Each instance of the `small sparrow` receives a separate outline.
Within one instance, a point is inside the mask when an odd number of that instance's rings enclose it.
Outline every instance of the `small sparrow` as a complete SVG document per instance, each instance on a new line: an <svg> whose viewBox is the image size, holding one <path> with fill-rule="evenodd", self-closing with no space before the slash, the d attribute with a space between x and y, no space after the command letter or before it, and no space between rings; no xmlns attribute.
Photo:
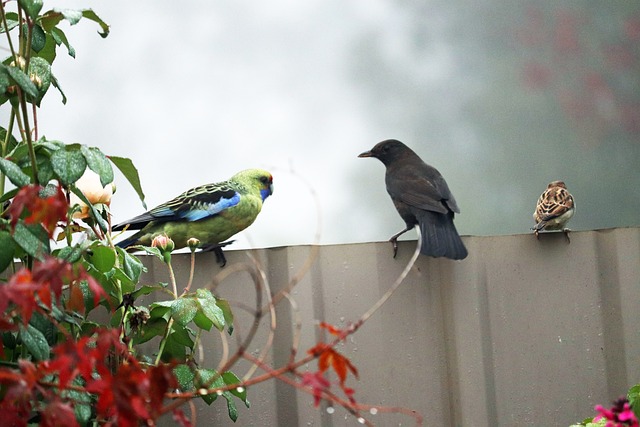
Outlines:
<svg viewBox="0 0 640 427"><path fill-rule="evenodd" d="M537 239L540 230L562 230L569 242L568 230L565 226L575 212L575 204L572 196L567 190L564 181L554 181L549 183L547 189L542 193L537 202L536 208L533 214L533 218L536 224L532 229Z"/></svg>

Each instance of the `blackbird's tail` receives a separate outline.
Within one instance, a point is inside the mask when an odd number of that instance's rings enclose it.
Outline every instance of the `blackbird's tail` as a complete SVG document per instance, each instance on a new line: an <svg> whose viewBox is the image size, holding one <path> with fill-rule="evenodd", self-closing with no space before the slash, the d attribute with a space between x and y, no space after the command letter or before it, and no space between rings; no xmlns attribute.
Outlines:
<svg viewBox="0 0 640 427"><path fill-rule="evenodd" d="M421 254L434 257L445 257L450 259L459 260L466 258L468 253L457 231L453 222L453 213L446 215L434 212L420 210L420 212L416 212L422 236L422 241Z"/></svg>

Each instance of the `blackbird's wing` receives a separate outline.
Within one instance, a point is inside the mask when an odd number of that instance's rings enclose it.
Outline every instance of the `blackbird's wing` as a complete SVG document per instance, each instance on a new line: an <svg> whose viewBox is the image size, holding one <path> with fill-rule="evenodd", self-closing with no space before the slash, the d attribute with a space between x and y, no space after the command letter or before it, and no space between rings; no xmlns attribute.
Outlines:
<svg viewBox="0 0 640 427"><path fill-rule="evenodd" d="M425 210L445 214L451 211L459 214L459 209L455 200L445 180L436 169L423 163L422 165L411 165L398 169L392 174L387 173L386 181L389 194L394 198L414 207Z"/></svg>

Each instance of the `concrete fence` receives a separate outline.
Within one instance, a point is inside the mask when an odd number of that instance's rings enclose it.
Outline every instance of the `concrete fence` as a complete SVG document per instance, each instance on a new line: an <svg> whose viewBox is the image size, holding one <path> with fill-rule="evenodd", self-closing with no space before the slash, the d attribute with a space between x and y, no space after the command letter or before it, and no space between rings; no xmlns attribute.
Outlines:
<svg viewBox="0 0 640 427"><path fill-rule="evenodd" d="M593 414L594 404L608 404L640 380L640 228L572 232L570 245L561 233L542 235L538 241L531 235L464 237L470 255L464 262L420 257L395 294L339 349L359 370L360 380L349 377L346 384L355 389L358 403L410 408L424 415L424 426L566 426ZM265 361L276 368L287 364L300 325L299 356L326 336L316 327L319 320L343 327L356 320L388 290L412 256L415 241L400 243L398 258L393 259L389 243L350 244L315 247L301 246L227 252L228 265L220 270L212 253L197 254L195 288L207 286L215 274L230 273L213 291L221 297L255 307L256 291L248 273L234 270L254 257L263 267L273 294L287 284L315 252L314 262L291 293L295 305L283 300L276 308L277 331ZM221 397L210 406L197 401L198 426L354 426L360 423L339 406L331 415L324 406L313 408L313 398L276 379L249 388L250 410L238 400L239 418L235 424L228 419L225 401ZM220 359L222 338L214 329L204 340L204 366L215 369ZM415 425L414 419L404 414L365 413L367 419L378 426ZM265 318L247 351L258 356L268 339L271 319ZM148 269L145 282L169 281L165 265L145 256ZM178 282L186 282L189 269L189 255L173 255ZM236 306L236 334L240 337L248 331L252 317ZM232 368L240 377L251 367L245 360ZM233 352L236 338L228 338ZM174 425L169 418L163 425Z"/></svg>

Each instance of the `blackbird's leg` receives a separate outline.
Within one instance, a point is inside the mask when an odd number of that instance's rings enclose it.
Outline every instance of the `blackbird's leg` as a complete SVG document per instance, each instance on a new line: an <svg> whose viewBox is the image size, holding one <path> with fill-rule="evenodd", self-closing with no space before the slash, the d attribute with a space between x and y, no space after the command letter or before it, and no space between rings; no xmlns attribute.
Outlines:
<svg viewBox="0 0 640 427"><path fill-rule="evenodd" d="M397 246L397 241L398 237L408 231L412 230L414 226L412 225L413 226L408 226L403 230L399 232L392 236L388 241L392 243L393 249L393 258L395 258L397 254L398 244Z"/></svg>

